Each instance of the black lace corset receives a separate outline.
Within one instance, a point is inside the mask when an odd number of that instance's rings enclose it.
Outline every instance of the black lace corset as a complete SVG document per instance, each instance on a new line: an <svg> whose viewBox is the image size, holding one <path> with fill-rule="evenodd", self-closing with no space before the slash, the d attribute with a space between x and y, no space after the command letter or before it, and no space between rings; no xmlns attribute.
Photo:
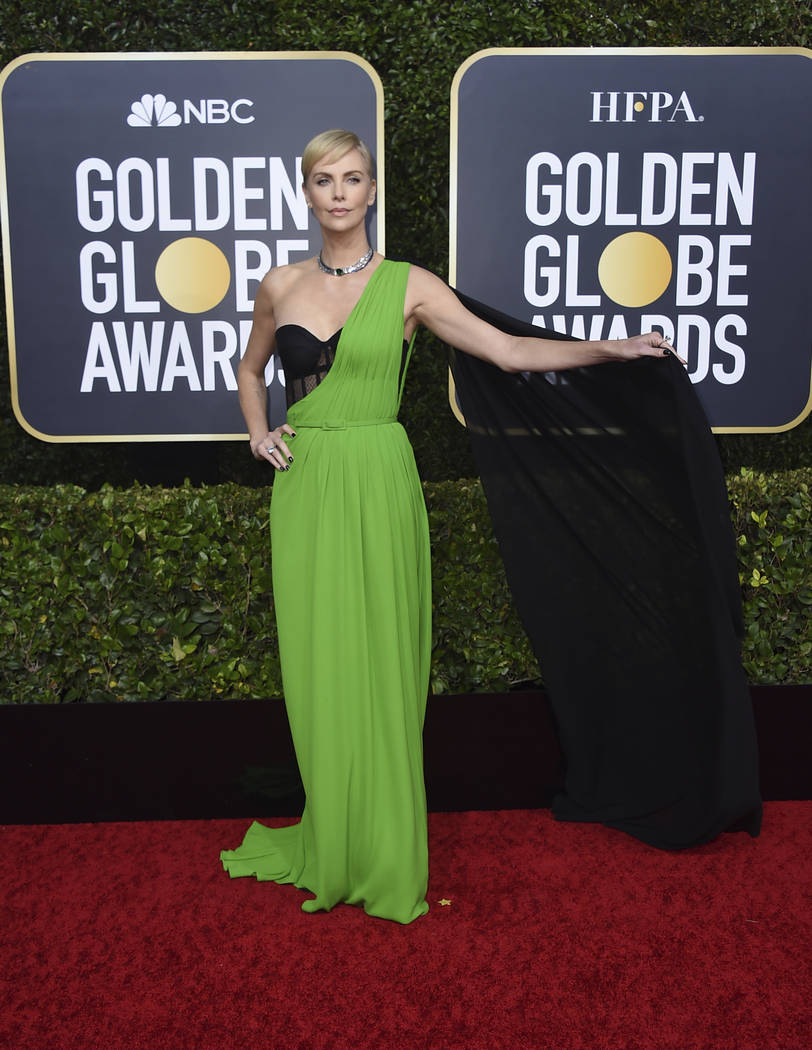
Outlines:
<svg viewBox="0 0 812 1050"><path fill-rule="evenodd" d="M288 409L317 387L326 376L334 360L338 343L343 329L340 329L326 340L320 340L307 329L295 324L285 324L276 329L276 349L280 357L285 377L286 401ZM399 380L399 388L408 356L408 342L404 339Z"/></svg>
<svg viewBox="0 0 812 1050"><path fill-rule="evenodd" d="M307 328L294 324L286 324L276 330L276 349L280 357L285 377L286 400L288 408L312 391L326 376L333 362L342 329L340 329L325 341L319 340Z"/></svg>

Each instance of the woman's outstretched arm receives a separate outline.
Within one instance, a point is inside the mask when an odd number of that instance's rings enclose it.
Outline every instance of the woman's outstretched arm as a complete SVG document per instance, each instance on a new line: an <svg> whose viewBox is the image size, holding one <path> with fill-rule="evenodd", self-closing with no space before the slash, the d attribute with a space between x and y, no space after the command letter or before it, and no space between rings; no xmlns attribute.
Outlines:
<svg viewBox="0 0 812 1050"><path fill-rule="evenodd" d="M507 372L549 372L614 361L630 360L647 356L661 357L674 351L659 332L652 332L625 339L592 341L563 341L509 335L482 320L467 310L443 281L429 271L413 266L410 273L406 302L407 323L424 325L439 338L459 350L485 360Z"/></svg>

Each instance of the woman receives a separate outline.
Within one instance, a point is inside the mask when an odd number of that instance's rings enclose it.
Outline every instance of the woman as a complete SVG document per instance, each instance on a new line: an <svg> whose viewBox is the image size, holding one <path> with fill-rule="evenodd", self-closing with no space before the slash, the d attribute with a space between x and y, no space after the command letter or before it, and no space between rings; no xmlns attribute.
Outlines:
<svg viewBox="0 0 812 1050"><path fill-rule="evenodd" d="M377 190L369 149L350 131L328 131L309 142L302 159L303 189L323 236L319 257L271 270L258 288L251 336L239 372L239 391L253 455L276 468L271 510L274 593L286 704L307 801L301 823L279 830L252 824L241 847L221 854L228 873L292 883L316 895L303 904L304 911L328 910L341 901L361 905L368 913L407 923L426 912L427 851L421 739L430 661L430 591L428 530L420 485L408 439L396 418L414 335L422 323L442 340L505 374L540 373L673 353L657 332L617 341L566 342L504 332L471 313L442 281L424 269L386 260L368 246L365 218ZM266 414L265 365L276 348L283 360L289 409L287 423L270 430Z"/></svg>

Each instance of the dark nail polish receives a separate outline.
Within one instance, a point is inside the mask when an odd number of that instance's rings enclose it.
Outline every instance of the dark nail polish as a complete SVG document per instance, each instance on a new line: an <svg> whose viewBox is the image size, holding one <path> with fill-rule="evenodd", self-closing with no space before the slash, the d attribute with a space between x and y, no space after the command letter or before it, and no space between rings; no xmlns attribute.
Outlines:
<svg viewBox="0 0 812 1050"><path fill-rule="evenodd" d="M288 457L290 463L294 462L293 461L293 457L291 456Z"/></svg>

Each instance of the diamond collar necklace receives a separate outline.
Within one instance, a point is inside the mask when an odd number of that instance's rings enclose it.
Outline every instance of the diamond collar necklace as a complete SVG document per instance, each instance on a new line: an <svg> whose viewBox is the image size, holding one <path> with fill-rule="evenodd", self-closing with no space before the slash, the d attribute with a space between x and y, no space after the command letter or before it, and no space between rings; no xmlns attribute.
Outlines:
<svg viewBox="0 0 812 1050"><path fill-rule="evenodd" d="M374 253L372 247L358 261L346 267L340 268L333 268L326 265L323 260L320 251L318 257L318 265L321 271L330 275L339 277L359 271L367 266L371 260Z"/></svg>

